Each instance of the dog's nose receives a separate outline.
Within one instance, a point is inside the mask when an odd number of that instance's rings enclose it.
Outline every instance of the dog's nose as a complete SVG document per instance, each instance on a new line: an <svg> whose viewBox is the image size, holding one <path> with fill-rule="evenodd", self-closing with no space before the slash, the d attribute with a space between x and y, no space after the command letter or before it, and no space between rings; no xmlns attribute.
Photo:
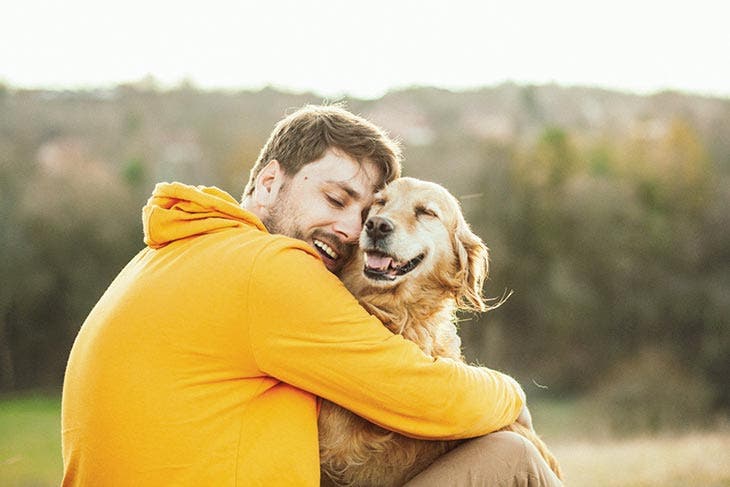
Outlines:
<svg viewBox="0 0 730 487"><path fill-rule="evenodd" d="M369 237L376 239L385 237L394 231L394 224L389 219L382 217L374 216L367 219L365 226L366 232Z"/></svg>

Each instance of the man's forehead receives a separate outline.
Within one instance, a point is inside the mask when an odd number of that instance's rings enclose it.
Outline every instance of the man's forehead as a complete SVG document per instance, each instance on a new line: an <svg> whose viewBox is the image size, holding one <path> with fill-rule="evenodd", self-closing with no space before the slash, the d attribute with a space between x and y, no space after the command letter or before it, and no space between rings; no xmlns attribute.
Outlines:
<svg viewBox="0 0 730 487"><path fill-rule="evenodd" d="M370 196L382 189L385 184L385 174L383 168L377 164L369 160L359 161L360 170L365 174L365 179L367 183L367 188Z"/></svg>

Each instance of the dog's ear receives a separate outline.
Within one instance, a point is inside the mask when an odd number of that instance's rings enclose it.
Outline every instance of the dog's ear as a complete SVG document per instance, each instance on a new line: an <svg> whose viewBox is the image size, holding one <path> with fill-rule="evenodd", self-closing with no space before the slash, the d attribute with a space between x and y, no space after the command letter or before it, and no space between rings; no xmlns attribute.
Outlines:
<svg viewBox="0 0 730 487"><path fill-rule="evenodd" d="M473 233L465 220L461 217L454 235L454 247L457 255L458 265L459 288L457 292L457 301L461 310L486 311L488 308L482 295L482 286L488 275L488 249L481 239Z"/></svg>

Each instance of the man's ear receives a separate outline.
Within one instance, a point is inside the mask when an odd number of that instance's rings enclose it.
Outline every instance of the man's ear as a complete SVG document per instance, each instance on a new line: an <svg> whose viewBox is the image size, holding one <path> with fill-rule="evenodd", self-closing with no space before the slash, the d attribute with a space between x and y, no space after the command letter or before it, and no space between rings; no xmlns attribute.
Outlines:
<svg viewBox="0 0 730 487"><path fill-rule="evenodd" d="M255 204L259 207L268 207L275 199L282 184L284 175L280 165L276 159L271 159L259 173L256 179L253 193Z"/></svg>

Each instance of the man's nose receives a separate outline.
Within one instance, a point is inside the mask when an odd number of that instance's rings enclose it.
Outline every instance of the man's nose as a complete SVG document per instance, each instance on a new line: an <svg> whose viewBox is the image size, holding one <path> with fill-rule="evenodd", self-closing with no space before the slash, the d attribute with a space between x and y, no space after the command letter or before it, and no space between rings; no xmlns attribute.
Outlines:
<svg viewBox="0 0 730 487"><path fill-rule="evenodd" d="M359 214L341 220L335 225L335 230L339 235L343 237L343 243L352 243L358 240L362 229L362 222L361 215Z"/></svg>
<svg viewBox="0 0 730 487"><path fill-rule="evenodd" d="M374 216L368 218L365 224L365 230L368 236L373 239L377 239L387 237L394 229L394 225L392 221L384 217Z"/></svg>

